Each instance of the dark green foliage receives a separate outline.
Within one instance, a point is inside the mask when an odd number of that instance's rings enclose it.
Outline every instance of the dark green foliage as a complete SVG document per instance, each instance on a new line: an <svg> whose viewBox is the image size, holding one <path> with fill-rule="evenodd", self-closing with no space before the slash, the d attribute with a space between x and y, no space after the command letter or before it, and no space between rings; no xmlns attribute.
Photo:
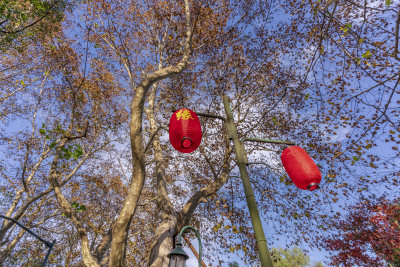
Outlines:
<svg viewBox="0 0 400 267"><path fill-rule="evenodd" d="M58 27L64 16L65 11L70 10L73 1L67 0L4 0L0 2L0 51L4 52L12 48L22 51L30 42L36 41L58 30Z"/></svg>

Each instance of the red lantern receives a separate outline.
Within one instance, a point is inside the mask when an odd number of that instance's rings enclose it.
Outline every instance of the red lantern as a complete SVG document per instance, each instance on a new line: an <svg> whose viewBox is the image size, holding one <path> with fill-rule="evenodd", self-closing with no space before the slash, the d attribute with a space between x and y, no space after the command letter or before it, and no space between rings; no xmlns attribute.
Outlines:
<svg viewBox="0 0 400 267"><path fill-rule="evenodd" d="M170 120L169 129L169 138L172 145L175 149L183 153L188 153L192 152L197 149L201 142L202 134L200 122L198 117L196 113L191 110L187 109L180 109L174 112Z"/></svg>
<svg viewBox="0 0 400 267"><path fill-rule="evenodd" d="M288 174L290 178L297 187L304 190L308 190L312 191L318 188L321 180L321 174L317 166L309 155L301 148L296 146L292 146L285 149L282 154L281 159L285 169Z"/></svg>

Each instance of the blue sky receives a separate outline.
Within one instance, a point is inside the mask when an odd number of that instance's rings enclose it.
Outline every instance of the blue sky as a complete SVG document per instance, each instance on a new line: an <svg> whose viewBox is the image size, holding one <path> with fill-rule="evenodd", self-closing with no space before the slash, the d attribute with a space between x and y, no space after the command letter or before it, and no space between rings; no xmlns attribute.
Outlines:
<svg viewBox="0 0 400 267"><path fill-rule="evenodd" d="M385 142L385 129L381 129L382 138L377 139L376 147L374 147L369 151L378 153L385 157L389 157L392 144ZM327 260L327 252L309 248L306 244L303 244L304 248L310 250L308 254L313 262ZM274 229L273 225L264 220L264 229L270 249L272 236L279 235ZM393 197L398 194L398 188L391 190L385 188L386 184L382 184L373 189L377 195L386 193ZM333 136L335 141L346 141L346 135L353 129L345 127L338 130L337 136ZM278 240L280 241L274 240L273 248L278 246L285 247L288 245L288 240L284 239ZM340 209L339 205L344 205L350 203L343 200L341 200L334 205L335 209ZM363 87L367 88L374 85L374 83L370 81L363 81ZM365 99L373 104L376 100L373 95L369 95ZM271 23L276 23L279 21L286 21L287 17L281 16L282 17L277 16L278 18ZM357 165L351 167L351 170L360 171L363 166ZM85 48L85 42L81 39L77 39L77 44ZM185 249L191 257L190 261L193 263L193 256L188 248L186 246ZM400 99L400 95L396 94L393 100L393 104ZM290 64L290 58L286 57L281 59L287 63L285 64ZM395 165L400 163L398 158L391 159ZM231 260L233 261L237 261L242 264L239 258L234 256ZM96 51L93 47L90 47L89 51L95 55ZM72 35L76 33L78 34L82 34L82 32L68 32ZM346 174L344 174L340 179L346 180ZM391 105L390 108L398 108L398 105ZM192 243L196 246L197 241L193 239ZM321 130L323 133L323 128L327 125L321 125ZM4 156L0 155L0 159L4 161ZM309 52L313 49L309 48L306 52ZM230 253L225 256L233 256ZM9 126L12 128L17 129L17 127ZM322 187L325 185L323 179ZM303 114L304 116L308 116L308 114ZM203 245L207 247L207 244ZM78 16L77 12L75 15Z"/></svg>

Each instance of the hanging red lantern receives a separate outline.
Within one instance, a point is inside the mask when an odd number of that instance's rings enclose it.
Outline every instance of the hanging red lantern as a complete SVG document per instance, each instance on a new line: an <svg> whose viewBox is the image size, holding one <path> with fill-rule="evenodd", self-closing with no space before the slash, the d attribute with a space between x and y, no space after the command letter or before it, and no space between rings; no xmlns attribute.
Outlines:
<svg viewBox="0 0 400 267"><path fill-rule="evenodd" d="M281 155L281 159L285 169L288 174L290 178L297 187L304 190L308 190L312 191L318 188L321 180L321 174L319 170L317 165L314 163L313 159L309 156L305 150L297 146L292 146L285 149Z"/></svg>
<svg viewBox="0 0 400 267"><path fill-rule="evenodd" d="M194 111L187 109L180 109L174 112L170 120L169 129L169 138L171 143L174 148L180 152L184 153L188 153L192 152L197 149L201 142L202 138L202 134L200 122L198 117Z"/></svg>

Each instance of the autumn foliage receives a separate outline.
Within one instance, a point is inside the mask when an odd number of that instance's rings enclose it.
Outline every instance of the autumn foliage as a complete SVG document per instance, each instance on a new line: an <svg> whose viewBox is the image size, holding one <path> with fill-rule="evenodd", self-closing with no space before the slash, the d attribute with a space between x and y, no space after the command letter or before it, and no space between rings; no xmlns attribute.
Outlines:
<svg viewBox="0 0 400 267"><path fill-rule="evenodd" d="M386 263L390 263L396 266L400 265L400 229L399 225L400 215L400 197L392 201L386 199L382 199L374 202L365 200L350 209L346 218L338 221L333 222L334 227L339 230L339 234L325 240L325 247L332 252L331 261L333 265L355 266L353 265L370 266L382 266Z"/></svg>
<svg viewBox="0 0 400 267"><path fill-rule="evenodd" d="M168 122L174 110L184 108L221 117L225 116L221 94L229 97L240 141L249 138L289 140L305 150L315 160L321 173L320 188L312 192L298 189L288 177L279 158L285 147L280 145L247 142L243 145L248 155L248 169L255 196L265 228L268 246L283 239L288 246L326 246L320 243L339 230L349 235L332 236L330 246L346 247L375 262L391 261L397 244L389 235L396 223L378 217L396 218L394 202L372 202L373 194L398 193L400 172L398 161L400 140L400 77L399 51L400 1L369 0L365 1L299 0L288 1L208 0L117 0L60 1L10 0L0 4L0 61L0 212L21 222L48 240L58 239L49 263L70 266L162 266L168 263L168 255L182 226L189 224L199 229L204 243L204 260L217 266L224 266L229 255L236 253L248 266L257 261L257 251L233 148L224 122L213 117L200 117L202 140L195 152L182 154L176 151L168 140ZM45 251L40 244L10 222L0 221L0 266L33 265L45 256ZM366 201L343 215L347 204L362 197ZM361 238L352 229L353 225L365 233ZM67 3L73 3L73 10L69 10ZM359 219L352 224L352 216ZM388 246L384 240L393 240Z"/></svg>

